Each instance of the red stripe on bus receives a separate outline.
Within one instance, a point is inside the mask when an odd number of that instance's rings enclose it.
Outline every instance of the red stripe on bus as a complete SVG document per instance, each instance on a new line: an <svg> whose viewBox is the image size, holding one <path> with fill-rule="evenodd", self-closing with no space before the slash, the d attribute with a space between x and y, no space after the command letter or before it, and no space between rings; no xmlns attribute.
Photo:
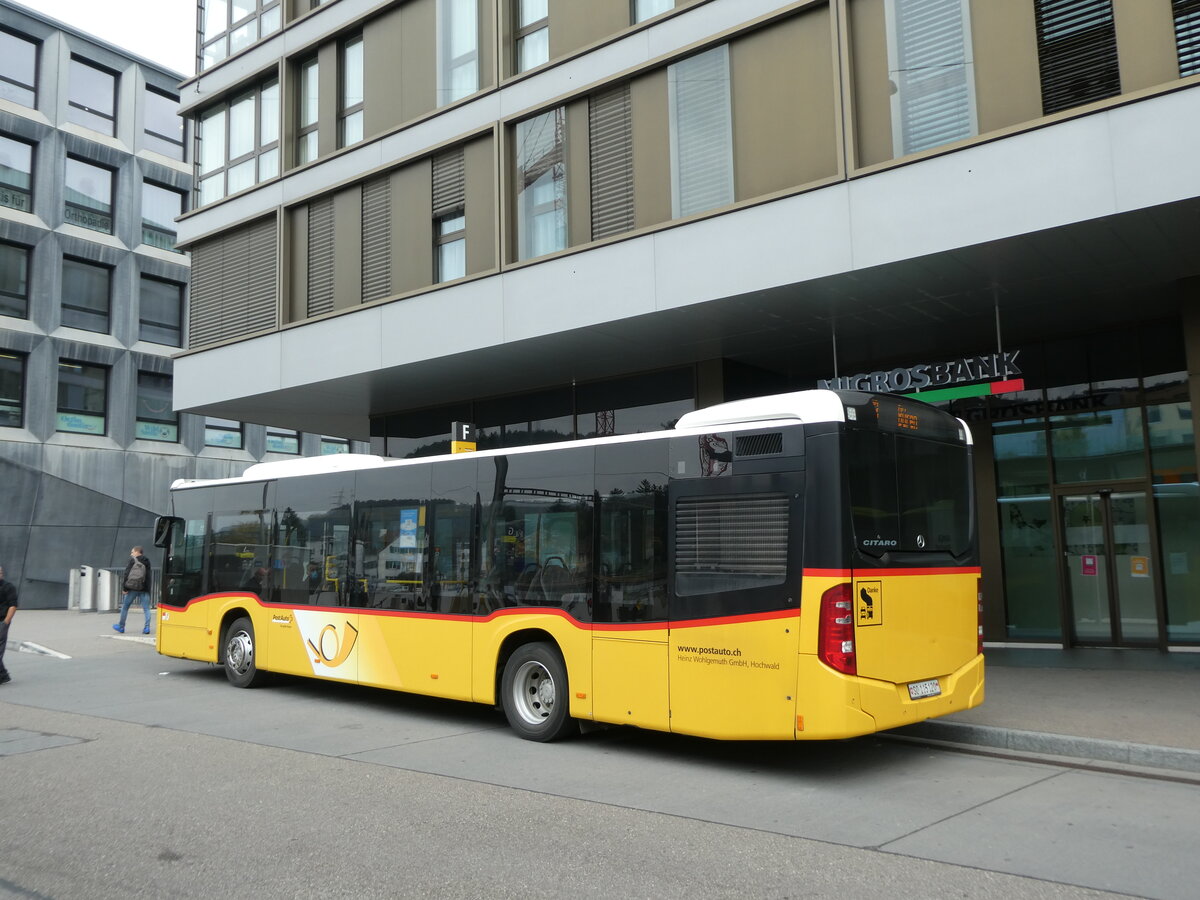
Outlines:
<svg viewBox="0 0 1200 900"><path fill-rule="evenodd" d="M978 566L966 566L962 567L863 568L853 569L825 569L805 568L802 573L804 577L830 577L851 578L853 573L854 577L862 578L870 576L918 576L941 575L980 575L982 569Z"/></svg>

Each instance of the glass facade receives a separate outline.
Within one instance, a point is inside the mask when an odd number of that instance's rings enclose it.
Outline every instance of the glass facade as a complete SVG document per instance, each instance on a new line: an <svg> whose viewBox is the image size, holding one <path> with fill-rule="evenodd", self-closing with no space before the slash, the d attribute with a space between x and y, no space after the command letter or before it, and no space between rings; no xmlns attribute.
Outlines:
<svg viewBox="0 0 1200 900"><path fill-rule="evenodd" d="M996 509L1003 577L1008 640L1106 646L1147 646L1200 643L1200 502L1193 422L1180 336L1168 327L1152 326L1130 334L1109 334L1022 350L1027 391L956 404L955 412L990 426L998 504Z"/></svg>

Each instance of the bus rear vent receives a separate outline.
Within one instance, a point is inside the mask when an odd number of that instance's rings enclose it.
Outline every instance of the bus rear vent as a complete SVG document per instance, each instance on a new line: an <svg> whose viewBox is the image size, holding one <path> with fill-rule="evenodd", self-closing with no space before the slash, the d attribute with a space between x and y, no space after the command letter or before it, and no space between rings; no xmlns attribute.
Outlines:
<svg viewBox="0 0 1200 900"><path fill-rule="evenodd" d="M781 432L760 434L736 436L735 447L735 454L740 457L769 455L783 453L783 437Z"/></svg>

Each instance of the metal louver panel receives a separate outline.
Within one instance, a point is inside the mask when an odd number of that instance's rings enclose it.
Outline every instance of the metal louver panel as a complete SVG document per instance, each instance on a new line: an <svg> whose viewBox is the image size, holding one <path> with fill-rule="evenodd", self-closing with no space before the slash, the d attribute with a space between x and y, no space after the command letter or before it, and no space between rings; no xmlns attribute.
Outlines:
<svg viewBox="0 0 1200 900"><path fill-rule="evenodd" d="M465 161L462 147L452 151L435 156L432 161L432 208L434 218L440 218L463 209L465 202Z"/></svg>
<svg viewBox="0 0 1200 900"><path fill-rule="evenodd" d="M625 84L614 89L591 97L589 107L592 237L597 239L631 230L634 226L633 153L630 87Z"/></svg>
<svg viewBox="0 0 1200 900"><path fill-rule="evenodd" d="M1049 114L1120 94L1120 80L1111 0L1037 0L1035 8L1044 114Z"/></svg>
<svg viewBox="0 0 1200 900"><path fill-rule="evenodd" d="M277 327L277 226L275 218L268 218L214 240L198 244L193 250L189 314L189 348L199 348Z"/></svg>
<svg viewBox="0 0 1200 900"><path fill-rule="evenodd" d="M742 494L679 499L675 513L675 556L676 592L681 595L719 591L742 590L779 584L786 579L788 540L788 502L785 494Z"/></svg>
<svg viewBox="0 0 1200 900"><path fill-rule="evenodd" d="M334 202L331 196L310 203L308 221L308 292L307 313L310 318L334 310Z"/></svg>
<svg viewBox="0 0 1200 900"><path fill-rule="evenodd" d="M219 239L196 244L192 249L190 276L189 309L189 348L193 349L218 342L221 323L221 246L223 241Z"/></svg>
<svg viewBox="0 0 1200 900"><path fill-rule="evenodd" d="M741 457L770 455L783 453L783 434L778 432L764 434L750 435L737 435L735 441L735 455Z"/></svg>
<svg viewBox="0 0 1200 900"><path fill-rule="evenodd" d="M251 333L276 328L276 294L278 253L276 220L272 218L247 229L247 263L244 272L244 299L242 308L244 316L244 332Z"/></svg>
<svg viewBox="0 0 1200 900"><path fill-rule="evenodd" d="M724 45L669 66L672 114L671 130L675 215L684 216L729 204L734 200L728 48Z"/></svg>
<svg viewBox="0 0 1200 900"><path fill-rule="evenodd" d="M1179 64L1179 73L1181 78L1200 73L1200 0L1174 0L1173 8Z"/></svg>
<svg viewBox="0 0 1200 900"><path fill-rule="evenodd" d="M386 176L364 183L362 190L362 302L379 299L391 293L391 205L390 176Z"/></svg>
<svg viewBox="0 0 1200 900"><path fill-rule="evenodd" d="M962 0L895 0L895 70L892 77L896 84L900 131L898 154L908 154L971 136L975 131L968 56Z"/></svg>

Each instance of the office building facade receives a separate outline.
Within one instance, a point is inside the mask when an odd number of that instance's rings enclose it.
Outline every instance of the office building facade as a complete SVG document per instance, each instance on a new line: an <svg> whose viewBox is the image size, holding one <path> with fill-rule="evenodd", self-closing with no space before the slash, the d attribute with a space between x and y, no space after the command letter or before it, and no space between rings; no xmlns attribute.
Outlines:
<svg viewBox="0 0 1200 900"><path fill-rule="evenodd" d="M191 202L192 170L188 131L178 112L181 76L20 5L0 2L0 485L0 559L26 607L66 606L69 570L77 565L121 566L133 544L150 544L154 516L163 511L174 478L236 474L273 448L287 453L320 451L320 437L173 412L172 401L173 355L185 346L189 258L177 244L176 220Z"/></svg>
<svg viewBox="0 0 1200 900"><path fill-rule="evenodd" d="M975 436L986 639L1011 644L1151 647L1185 651L1200 645L1200 517L1193 411L1200 395L1200 139L1200 3L1188 0L410 0L259 0L202 6L197 76L183 84L181 109L197 134L192 209L179 222L179 241L193 257L187 351L175 359L175 406L202 415L350 435L395 458L446 451L452 421L476 422L483 447L660 429L698 405L825 384L923 395L964 417Z"/></svg>

